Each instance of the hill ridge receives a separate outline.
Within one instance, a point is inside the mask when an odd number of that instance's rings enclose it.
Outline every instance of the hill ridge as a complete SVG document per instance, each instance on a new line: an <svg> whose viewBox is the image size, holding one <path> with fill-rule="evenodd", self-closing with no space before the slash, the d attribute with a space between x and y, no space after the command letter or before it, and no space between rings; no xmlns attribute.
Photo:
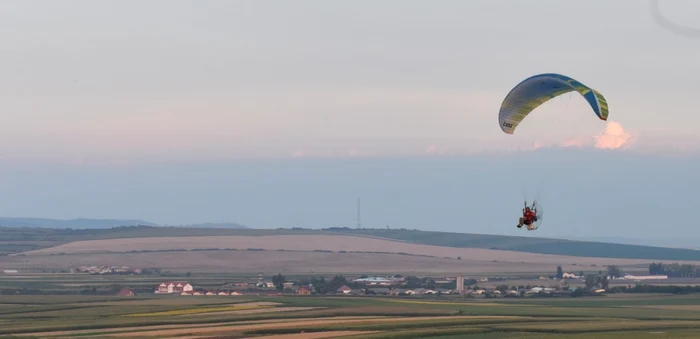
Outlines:
<svg viewBox="0 0 700 339"><path fill-rule="evenodd" d="M163 225L138 219L88 218L59 219L53 218L15 217L0 217L0 227L33 227L44 228L73 229L109 229L118 227L141 226L164 227L182 227L205 228L220 228L247 229L247 227L237 223L226 222L212 223L181 224L175 225Z"/></svg>

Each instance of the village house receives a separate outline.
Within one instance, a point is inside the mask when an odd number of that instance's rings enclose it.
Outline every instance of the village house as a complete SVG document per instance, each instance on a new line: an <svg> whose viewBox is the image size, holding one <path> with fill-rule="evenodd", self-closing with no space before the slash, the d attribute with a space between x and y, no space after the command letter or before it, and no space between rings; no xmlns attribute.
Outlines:
<svg viewBox="0 0 700 339"><path fill-rule="evenodd" d="M549 294L550 293L555 291L557 289L553 288L534 287L533 288L526 292L526 294L537 294L541 292Z"/></svg>
<svg viewBox="0 0 700 339"><path fill-rule="evenodd" d="M349 287L345 285L344 285L337 289L337 292L345 294L350 294L352 291L353 290Z"/></svg>
<svg viewBox="0 0 700 339"><path fill-rule="evenodd" d="M184 292L193 292L193 286L187 282L164 282L159 285L155 293L162 294L180 294Z"/></svg>
<svg viewBox="0 0 700 339"><path fill-rule="evenodd" d="M296 294L303 295L309 295L311 294L311 290L309 288L305 287L300 287L296 292Z"/></svg>

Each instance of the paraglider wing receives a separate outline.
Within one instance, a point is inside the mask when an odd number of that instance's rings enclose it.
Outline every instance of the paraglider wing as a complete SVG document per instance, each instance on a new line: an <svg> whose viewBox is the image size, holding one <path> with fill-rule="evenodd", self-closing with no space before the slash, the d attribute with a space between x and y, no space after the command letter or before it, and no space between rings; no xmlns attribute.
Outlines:
<svg viewBox="0 0 700 339"><path fill-rule="evenodd" d="M590 105L596 115L602 120L607 120L608 114L608 106L607 102L601 93L591 88L584 85L576 80L563 75L551 73L546 73L533 76L524 80L512 89L503 101L499 113L499 124L504 132L508 134L513 134L515 129L526 116L532 111L549 100L560 95L570 92L575 91L582 95Z"/></svg>

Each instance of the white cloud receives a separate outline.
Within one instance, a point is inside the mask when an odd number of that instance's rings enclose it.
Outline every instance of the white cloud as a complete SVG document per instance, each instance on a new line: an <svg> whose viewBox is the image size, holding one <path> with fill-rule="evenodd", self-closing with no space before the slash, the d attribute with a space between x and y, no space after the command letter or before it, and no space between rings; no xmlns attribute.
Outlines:
<svg viewBox="0 0 700 339"><path fill-rule="evenodd" d="M621 124L617 122L609 121L606 126L605 131L601 134L595 137L596 142L594 147L601 149L618 149L624 147L629 147L634 141L633 136L625 130Z"/></svg>

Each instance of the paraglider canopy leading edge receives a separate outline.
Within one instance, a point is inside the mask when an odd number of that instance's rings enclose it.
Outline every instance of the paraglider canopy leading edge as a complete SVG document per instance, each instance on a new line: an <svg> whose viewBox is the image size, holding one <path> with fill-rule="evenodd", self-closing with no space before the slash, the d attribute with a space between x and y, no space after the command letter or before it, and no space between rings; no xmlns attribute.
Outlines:
<svg viewBox="0 0 700 339"><path fill-rule="evenodd" d="M504 133L513 134L517 127L530 112L549 100L563 94L574 91L578 92L590 105L597 117L602 120L607 120L608 114L608 105L606 100L602 94L574 79L563 75L552 73L546 73L533 76L526 79L514 87L505 98L501 106L499 113L499 124Z"/></svg>

